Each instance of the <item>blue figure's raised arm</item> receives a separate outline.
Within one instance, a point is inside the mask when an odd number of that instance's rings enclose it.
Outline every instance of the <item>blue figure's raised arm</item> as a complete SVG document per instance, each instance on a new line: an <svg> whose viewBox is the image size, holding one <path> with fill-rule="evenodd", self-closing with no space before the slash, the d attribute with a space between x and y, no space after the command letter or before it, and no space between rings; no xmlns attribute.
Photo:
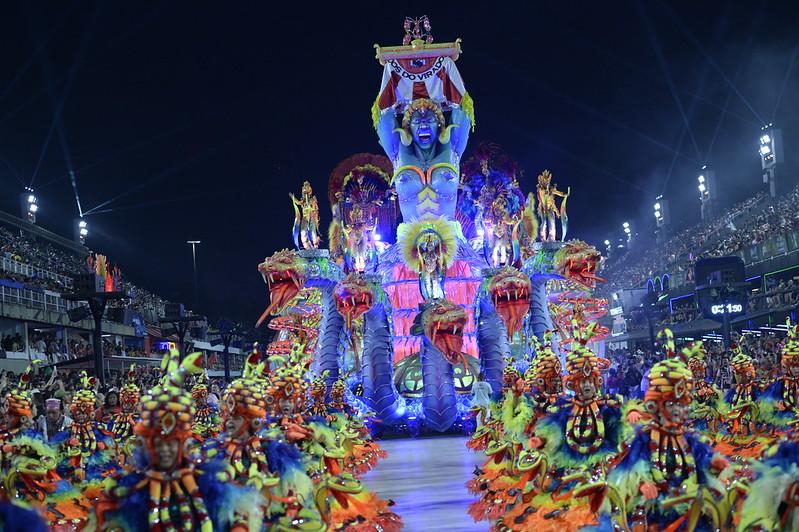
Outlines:
<svg viewBox="0 0 799 532"><path fill-rule="evenodd" d="M460 158L465 150L471 128L471 121L465 112L461 108L456 108L451 111L451 121L452 125L459 126L452 129L450 138L451 148Z"/></svg>
<svg viewBox="0 0 799 532"><path fill-rule="evenodd" d="M382 114L377 126L377 131L380 145L382 146L388 158L394 163L397 159L400 147L400 134L395 130L398 126L396 116L392 109Z"/></svg>

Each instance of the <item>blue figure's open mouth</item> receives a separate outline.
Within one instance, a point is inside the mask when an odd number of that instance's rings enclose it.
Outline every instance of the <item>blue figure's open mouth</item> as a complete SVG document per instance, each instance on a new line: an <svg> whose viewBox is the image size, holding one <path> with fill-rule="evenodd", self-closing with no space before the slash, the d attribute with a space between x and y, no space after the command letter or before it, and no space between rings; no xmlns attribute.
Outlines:
<svg viewBox="0 0 799 532"><path fill-rule="evenodd" d="M420 143L427 144L432 140L432 131L428 128L420 128L417 133Z"/></svg>

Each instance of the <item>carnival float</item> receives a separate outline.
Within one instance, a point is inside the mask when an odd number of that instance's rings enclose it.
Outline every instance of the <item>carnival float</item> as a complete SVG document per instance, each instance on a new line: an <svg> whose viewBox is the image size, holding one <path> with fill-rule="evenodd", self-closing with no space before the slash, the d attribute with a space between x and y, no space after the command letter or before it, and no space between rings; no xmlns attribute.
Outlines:
<svg viewBox="0 0 799 532"><path fill-rule="evenodd" d="M483 143L464 159L470 135L475 127L474 104L456 64L461 52L461 41L434 43L428 19L407 19L403 45L374 48L384 75L372 108L372 120L383 154L359 153L346 158L333 169L328 180L327 197L332 217L323 248L318 200L308 181L303 183L300 198L290 195L295 214L293 238L296 249L282 250L268 257L257 267L269 289L270 304L257 323L266 322L279 333L266 349L271 353L287 350L302 329L318 335L304 345L313 355L312 373L323 378L328 387L343 377L354 397L383 430L406 432L463 430L468 419L472 385L480 379L489 385L495 399L501 394L505 361L523 368L530 364L533 344L547 337L557 355L560 342L570 340L572 320L598 319L607 303L592 296L602 256L582 240L565 240L568 228L567 203L571 188L559 189L548 169L541 172L528 194L522 188L524 173L497 145Z"/></svg>
<svg viewBox="0 0 799 532"><path fill-rule="evenodd" d="M465 511L497 531L774 531L799 529L799 327L788 320L779 376L761 383L742 343L733 346L731 364L736 382L725 395L707 380L706 349L700 341L678 347L668 328L659 333L660 360L649 369L641 397L623 398L606 389L604 375L611 365L601 352L609 331L598 323L608 302L593 295L602 259L596 249L581 240L567 240L570 187L558 188L550 171L542 170L525 194L523 170L494 144L484 143L463 157L475 123L474 105L457 68L461 42L433 43L428 18L406 19L403 45L375 48L384 75L371 115L383 154L359 153L342 160L329 175L327 194L332 220L326 233L320 227L320 204L309 181L290 199L295 213L292 238L296 247L271 254L257 267L269 292L270 303L256 322L274 332L272 342L254 348L239 376L212 405L202 353L165 355L158 379L144 379L140 368L130 367L115 411L96 413L98 382L84 373L69 406L73 425L40 431L32 426L34 363L7 392L0 441L0 528L7 530L236 530L394 532L404 527L392 504L367 488L360 478L387 454L371 436L467 432L469 448L486 456L465 487L477 498ZM86 262L98 286L113 290L120 276L100 255ZM49 398L47 409L61 410L60 399Z"/></svg>

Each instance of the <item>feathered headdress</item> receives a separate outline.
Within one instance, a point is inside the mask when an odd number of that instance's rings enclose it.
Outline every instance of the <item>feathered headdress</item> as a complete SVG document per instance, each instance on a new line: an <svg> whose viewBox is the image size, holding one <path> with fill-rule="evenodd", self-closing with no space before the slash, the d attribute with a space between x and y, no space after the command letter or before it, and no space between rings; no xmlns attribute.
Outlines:
<svg viewBox="0 0 799 532"><path fill-rule="evenodd" d="M597 385L597 389L602 383L602 372L610 367L610 361L596 356L586 345L595 335L597 323L595 322L586 327L582 327L574 321L573 337L577 340L568 354L566 360L566 368L567 374L564 378L566 387L572 390L576 389L578 383L587 379L593 380Z"/></svg>
<svg viewBox="0 0 799 532"><path fill-rule="evenodd" d="M262 375L265 364L259 361L260 353L254 352L246 359L242 377L233 381L225 390L222 402L224 415L238 414L249 420L265 418L268 405L264 388Z"/></svg>
<svg viewBox="0 0 799 532"><path fill-rule="evenodd" d="M397 230L398 241L405 263L412 269L418 272L423 269L422 256L422 251L431 247L435 249L438 259L438 265L441 270L446 270L454 261L457 251L457 242L461 234L459 223L440 217L435 219L400 224Z"/></svg>
<svg viewBox="0 0 799 532"><path fill-rule="evenodd" d="M121 387L119 394L119 400L121 404L134 404L138 403L141 396L140 388L138 386L135 381L136 375L136 368L135 364L131 364L127 376L126 384Z"/></svg>
<svg viewBox="0 0 799 532"><path fill-rule="evenodd" d="M10 391L6 396L6 400L8 404L8 412L9 416L14 417L32 419L32 398L29 392L32 372L35 364L40 362L35 360L32 364L27 367L24 373L20 377L17 386Z"/></svg>
<svg viewBox="0 0 799 532"><path fill-rule="evenodd" d="M648 374L648 387L645 397L647 410L654 414L659 404L665 401L673 401L688 404L691 400L690 392L693 388L693 376L691 371L683 360L672 351L672 356L653 365Z"/></svg>
<svg viewBox="0 0 799 532"><path fill-rule="evenodd" d="M550 380L559 382L561 378L562 368L559 357L552 351L551 345L552 331L548 330L544 332L544 342L540 343L535 336L534 341L537 353L535 358L528 371L530 379L527 374L524 380L535 380L537 385L540 387Z"/></svg>
<svg viewBox="0 0 799 532"><path fill-rule="evenodd" d="M94 390L94 386L96 383L96 377L89 377L85 371L82 371L80 375L81 389L77 391L72 401L71 408L71 412L73 413L80 411L87 413L91 416L91 413L96 409L96 394Z"/></svg>
<svg viewBox="0 0 799 532"><path fill-rule="evenodd" d="M737 380L738 376L748 376L753 378L756 374L752 358L748 355L744 353L740 345L736 344L733 344L732 351L733 356L730 363Z"/></svg>
<svg viewBox="0 0 799 532"><path fill-rule="evenodd" d="M786 342L783 347L781 357L781 364L786 367L799 365L799 324L792 325L789 316L786 321L788 336Z"/></svg>
<svg viewBox="0 0 799 532"><path fill-rule="evenodd" d="M687 344L682 350L682 357L687 361L687 365L696 379L700 378L704 379L706 370L706 363L705 361L706 351L701 340Z"/></svg>
<svg viewBox="0 0 799 532"><path fill-rule="evenodd" d="M195 407L191 395L184 387L189 374L201 374L205 371L198 365L203 353L194 353L185 357L182 364L179 360L179 352L173 349L162 361L162 369L163 375L158 383L142 397L142 408L141 419L134 429L135 433L144 437L149 440L155 436L159 436L165 439L185 439L191 434L191 427L195 413Z"/></svg>
<svg viewBox="0 0 799 532"><path fill-rule="evenodd" d="M208 388L206 375L204 370L197 377L193 386L191 390L191 394L194 399L204 398L208 396Z"/></svg>
<svg viewBox="0 0 799 532"><path fill-rule="evenodd" d="M658 332L657 337L661 341L663 346L665 350L665 358L668 359L675 357L676 350L673 332L668 327Z"/></svg>

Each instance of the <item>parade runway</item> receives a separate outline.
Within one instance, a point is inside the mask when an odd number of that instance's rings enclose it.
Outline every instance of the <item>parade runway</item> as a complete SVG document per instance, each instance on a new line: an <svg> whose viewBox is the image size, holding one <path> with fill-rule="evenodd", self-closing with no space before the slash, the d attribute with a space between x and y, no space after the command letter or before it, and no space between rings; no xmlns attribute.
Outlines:
<svg viewBox="0 0 799 532"><path fill-rule="evenodd" d="M381 498L395 500L394 510L402 517L406 530L413 532L440 531L488 531L488 523L475 524L467 512L468 505L476 498L465 489L465 483L471 478L474 467L485 460L484 456L466 449L466 437L441 437L426 439L411 439L380 441L380 445L389 453L388 458L379 462L376 469L365 475L364 480L367 486L378 493Z"/></svg>

